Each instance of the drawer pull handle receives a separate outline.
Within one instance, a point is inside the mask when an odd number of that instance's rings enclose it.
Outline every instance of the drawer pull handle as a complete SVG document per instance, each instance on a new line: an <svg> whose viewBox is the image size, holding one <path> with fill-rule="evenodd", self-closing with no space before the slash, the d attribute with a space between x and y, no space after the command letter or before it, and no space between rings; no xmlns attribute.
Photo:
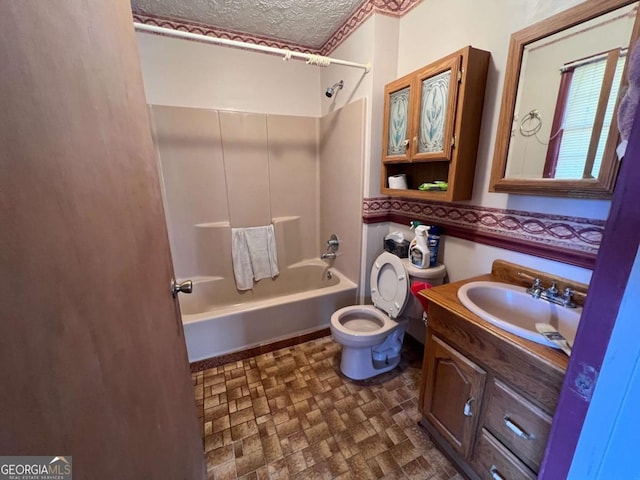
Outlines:
<svg viewBox="0 0 640 480"><path fill-rule="evenodd" d="M465 403L463 412L464 416L469 417L473 416L473 414L471 411L471 403L475 401L475 397L471 396Z"/></svg>
<svg viewBox="0 0 640 480"><path fill-rule="evenodd" d="M505 480L505 477L502 476L495 465L492 465L490 469L489 468L489 472L494 480Z"/></svg>
<svg viewBox="0 0 640 480"><path fill-rule="evenodd" d="M533 439L533 435L531 435L521 428L515 423L507 416L504 416L503 419L506 426L514 433L519 437L526 440L530 440Z"/></svg>

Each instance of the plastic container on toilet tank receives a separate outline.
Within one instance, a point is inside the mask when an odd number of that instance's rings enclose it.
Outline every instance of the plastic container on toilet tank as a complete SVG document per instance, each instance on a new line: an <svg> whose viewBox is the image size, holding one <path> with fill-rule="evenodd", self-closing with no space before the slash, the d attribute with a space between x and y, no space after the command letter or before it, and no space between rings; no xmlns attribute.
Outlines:
<svg viewBox="0 0 640 480"><path fill-rule="evenodd" d="M424 345L426 333L426 326L422 319L424 310L419 300L412 295L410 295L406 306L402 316L409 319L407 333ZM416 281L429 283L433 286L437 286L442 284L446 275L446 270L445 266L441 264L428 268L418 268L414 266L408 258L402 259L410 279L410 284Z"/></svg>

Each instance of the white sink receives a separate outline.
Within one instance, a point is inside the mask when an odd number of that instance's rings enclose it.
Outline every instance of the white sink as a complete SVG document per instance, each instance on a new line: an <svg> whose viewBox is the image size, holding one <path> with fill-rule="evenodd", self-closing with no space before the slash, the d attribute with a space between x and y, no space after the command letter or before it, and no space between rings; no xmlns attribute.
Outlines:
<svg viewBox="0 0 640 480"><path fill-rule="evenodd" d="M508 284L488 281L478 281L465 284L458 291L458 297L461 303L472 312L493 325L516 335L543 345L559 348L537 331L535 323L549 323L559 331L568 341L571 346L574 342L582 308L569 308L551 303L545 300L534 298L526 292L525 288Z"/></svg>

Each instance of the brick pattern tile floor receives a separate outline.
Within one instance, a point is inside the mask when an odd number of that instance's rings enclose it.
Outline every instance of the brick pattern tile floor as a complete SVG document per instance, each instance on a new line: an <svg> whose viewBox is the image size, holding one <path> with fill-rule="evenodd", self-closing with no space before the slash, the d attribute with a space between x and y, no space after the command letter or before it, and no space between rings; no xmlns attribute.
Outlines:
<svg viewBox="0 0 640 480"><path fill-rule="evenodd" d="M461 480L462 478L417 425L420 416L417 410L422 352L414 347L405 346L401 363L395 370L369 380L353 381L342 375L339 369L341 347L330 336L192 374L197 405L201 420L208 475L208 479L381 479Z"/></svg>

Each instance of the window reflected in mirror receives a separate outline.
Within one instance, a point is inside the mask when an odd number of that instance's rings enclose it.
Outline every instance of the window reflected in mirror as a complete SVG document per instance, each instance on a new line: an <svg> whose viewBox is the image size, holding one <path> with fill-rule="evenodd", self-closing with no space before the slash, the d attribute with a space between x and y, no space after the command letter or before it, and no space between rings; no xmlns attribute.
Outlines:
<svg viewBox="0 0 640 480"><path fill-rule="evenodd" d="M619 93L626 56L626 49L618 49L576 61L563 67L561 73L560 88L551 130L543 174L544 178L573 179L590 179L598 177L607 139L607 133L611 128L614 110Z"/></svg>
<svg viewBox="0 0 640 480"><path fill-rule="evenodd" d="M619 164L617 148L621 145L617 122L617 107L626 91L628 62L640 33L640 17L637 0L596 0L584 2L511 34L489 190L495 192L586 198L610 198L615 185Z"/></svg>
<svg viewBox="0 0 640 480"><path fill-rule="evenodd" d="M505 178L592 179L598 176L619 94L627 48L635 20L635 6L631 5L525 46L523 56Z"/></svg>

